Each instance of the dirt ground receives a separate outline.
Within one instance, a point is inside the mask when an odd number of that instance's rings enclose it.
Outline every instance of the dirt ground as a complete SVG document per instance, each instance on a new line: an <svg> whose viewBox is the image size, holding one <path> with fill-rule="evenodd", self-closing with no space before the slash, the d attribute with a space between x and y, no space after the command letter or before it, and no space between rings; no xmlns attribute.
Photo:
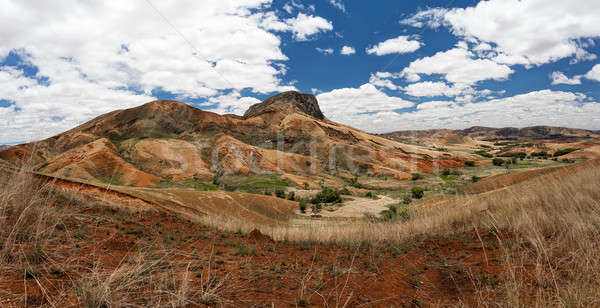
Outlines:
<svg viewBox="0 0 600 308"><path fill-rule="evenodd" d="M150 304L165 298L162 291L176 293L184 279L192 288L202 285L208 274L216 286L215 297L208 303L192 296L185 302L187 306L266 307L317 307L328 306L365 307L415 307L468 305L473 306L482 297L493 298L495 293L480 294L475 287L481 284L496 285L501 281L501 252L494 234L484 234L480 243L475 234L463 234L447 238L441 237L425 238L405 243L389 243L342 245L275 242L257 232L246 234L217 231L165 213L147 212L127 212L95 206L87 209L77 219L66 222L61 244L43 247L45 256L39 263L27 265L35 269L35 275L24 275L22 267L15 264L3 264L0 276L0 302L3 307L33 305L70 307L82 305L79 282L92 278L96 271L109 274L141 264L138 257L144 251L165 251L161 258L170 265L155 271L148 270L150 277L132 290L112 284L114 290L109 297L114 303L135 305ZM161 276L172 276L173 283L160 286Z"/></svg>

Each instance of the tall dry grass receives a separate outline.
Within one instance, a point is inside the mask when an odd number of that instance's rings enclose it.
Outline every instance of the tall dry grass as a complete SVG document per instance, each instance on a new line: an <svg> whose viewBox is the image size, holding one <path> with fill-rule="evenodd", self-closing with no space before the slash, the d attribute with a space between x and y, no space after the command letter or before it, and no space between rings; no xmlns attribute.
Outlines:
<svg viewBox="0 0 600 308"><path fill-rule="evenodd" d="M84 212L91 207L103 207L115 209L112 205L97 200L93 202L82 197L75 191L66 192L57 187L54 182L36 178L30 167L14 168L1 168L0 179L0 281L5 285L14 279L11 273L21 272L21 284L37 290L44 300L38 305L52 307L75 306L86 307L140 307L146 305L161 307L183 307L191 305L221 305L225 303L224 294L229 286L227 277L219 277L211 266L213 255L185 255L159 241L134 247L115 267L106 267L102 254L81 255L76 253L71 255L66 247L73 247L74 232L83 226L91 233L107 231L96 225L99 220L114 218L89 215ZM30 305L31 293L26 286L24 290L0 288L0 307L20 307ZM60 280L48 279L48 272L57 270L70 273ZM198 279L198 267L202 268ZM68 294L75 293L75 299ZM88 263L91 267L80 265ZM189 268L195 268L193 273Z"/></svg>
<svg viewBox="0 0 600 308"><path fill-rule="evenodd" d="M42 251L55 234L57 226L61 224L65 212L53 206L59 196L56 191L50 183L43 183L32 176L30 168L24 167L19 169L7 169L0 173L0 256L0 262L15 262L27 253L23 250L33 250Z"/></svg>
<svg viewBox="0 0 600 308"><path fill-rule="evenodd" d="M330 223L316 222L295 226L273 227L261 227L238 221L204 218L204 223L228 230L249 230L256 227L277 240L296 242L327 242L340 243L408 241L420 236L450 236L466 232L490 232L496 235L504 253L504 296L499 302L480 297L481 306L528 307L600 307L600 224L600 161L596 160L564 168L504 187L477 194L448 197L440 207L425 203L418 207L416 215L408 222L383 223L349 222L343 223Z"/></svg>

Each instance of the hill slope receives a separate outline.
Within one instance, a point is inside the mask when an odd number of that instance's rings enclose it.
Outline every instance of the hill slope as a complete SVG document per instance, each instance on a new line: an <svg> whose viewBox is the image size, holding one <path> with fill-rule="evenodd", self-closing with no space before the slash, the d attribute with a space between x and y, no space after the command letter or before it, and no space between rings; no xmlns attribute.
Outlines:
<svg viewBox="0 0 600 308"><path fill-rule="evenodd" d="M294 92L285 92L250 107L244 117L217 114L201 110L180 102L170 101L154 101L135 108L110 112L68 131L45 140L13 147L0 153L0 158L16 163L27 162L36 166L37 171L67 177L136 186L155 186L162 182L196 179L208 179L225 175L274 173L295 174L304 177L329 177L325 173L344 178L363 173L408 179L411 172L432 172L434 158L438 158L438 167L459 167L469 155L444 153L418 146L412 146L377 136L330 121L324 117L313 95Z"/></svg>

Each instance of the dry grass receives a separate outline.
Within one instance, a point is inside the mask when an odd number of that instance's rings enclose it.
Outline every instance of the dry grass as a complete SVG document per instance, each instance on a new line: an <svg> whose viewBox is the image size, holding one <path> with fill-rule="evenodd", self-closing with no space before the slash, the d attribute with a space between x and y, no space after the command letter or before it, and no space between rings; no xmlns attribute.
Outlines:
<svg viewBox="0 0 600 308"><path fill-rule="evenodd" d="M590 161L578 166L568 167L505 187L472 195L454 196L438 207L422 204L417 210L417 215L407 222L384 223L352 222L323 224L319 223L282 227L258 226L244 222L206 217L200 221L223 230L249 231L257 227L277 240L295 242L330 242L341 243L407 241L424 236L449 236L473 230L496 234L504 253L504 282L493 290L473 278L473 283L479 287L478 303L483 306L522 307L600 307L598 296L600 289L600 161ZM174 252L162 247L146 247L111 270L96 266L72 278L80 305L90 307L139 305L141 292L146 302L161 306L181 306L199 304L225 304L222 295L227 284L226 278L217 281L211 271L211 255L203 258L208 263L201 275L199 284L192 285L189 270L193 258L180 258L178 264L167 260L166 256ZM4 266L27 265L47 258L43 249L56 241L57 231L67 232L61 224L79 213L71 209L69 213L56 206L58 199L67 198L53 190L51 183L40 183L24 169L19 172L1 175L0 202L0 237ZM345 282L334 282L341 289L335 300L343 307L346 303ZM66 295L60 293L52 297L49 291L45 293L48 303L57 302ZM501 290L504 296L488 296Z"/></svg>
<svg viewBox="0 0 600 308"><path fill-rule="evenodd" d="M3 172L0 176L0 253L2 257L0 262L14 262L25 259L26 251L42 251L54 235L57 227L61 222L64 212L52 206L47 206L55 203L58 196L50 184L44 184L32 177L27 168L23 168L16 172Z"/></svg>
<svg viewBox="0 0 600 308"><path fill-rule="evenodd" d="M480 297L480 304L485 306L522 307L526 306L545 307L553 306L564 307L600 307L600 257L600 160L585 162L578 166L565 167L509 186L478 194L455 196L440 207L430 207L425 204L418 209L418 214L406 223L369 223L361 222L330 224L316 223L293 227L260 228L262 232L278 240L297 242L332 242L339 243L408 241L420 236L447 236L475 230L495 233L505 253L504 268L505 275L504 298L497 303L484 296ZM249 230L258 226L236 221L223 221L207 218L204 222L217 227L232 230ZM498 290L480 290L483 294Z"/></svg>

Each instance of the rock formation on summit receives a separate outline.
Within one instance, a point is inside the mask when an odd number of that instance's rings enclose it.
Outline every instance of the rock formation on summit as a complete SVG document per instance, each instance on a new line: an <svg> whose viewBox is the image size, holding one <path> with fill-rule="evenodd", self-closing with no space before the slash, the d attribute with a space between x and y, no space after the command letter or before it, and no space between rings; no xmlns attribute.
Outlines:
<svg viewBox="0 0 600 308"><path fill-rule="evenodd" d="M279 111L288 114L296 112L301 112L305 114L321 120L325 118L319 107L317 100L313 94L303 94L296 91L287 91L271 97L260 103L252 105L244 114L244 118L250 118L266 112L274 112Z"/></svg>

